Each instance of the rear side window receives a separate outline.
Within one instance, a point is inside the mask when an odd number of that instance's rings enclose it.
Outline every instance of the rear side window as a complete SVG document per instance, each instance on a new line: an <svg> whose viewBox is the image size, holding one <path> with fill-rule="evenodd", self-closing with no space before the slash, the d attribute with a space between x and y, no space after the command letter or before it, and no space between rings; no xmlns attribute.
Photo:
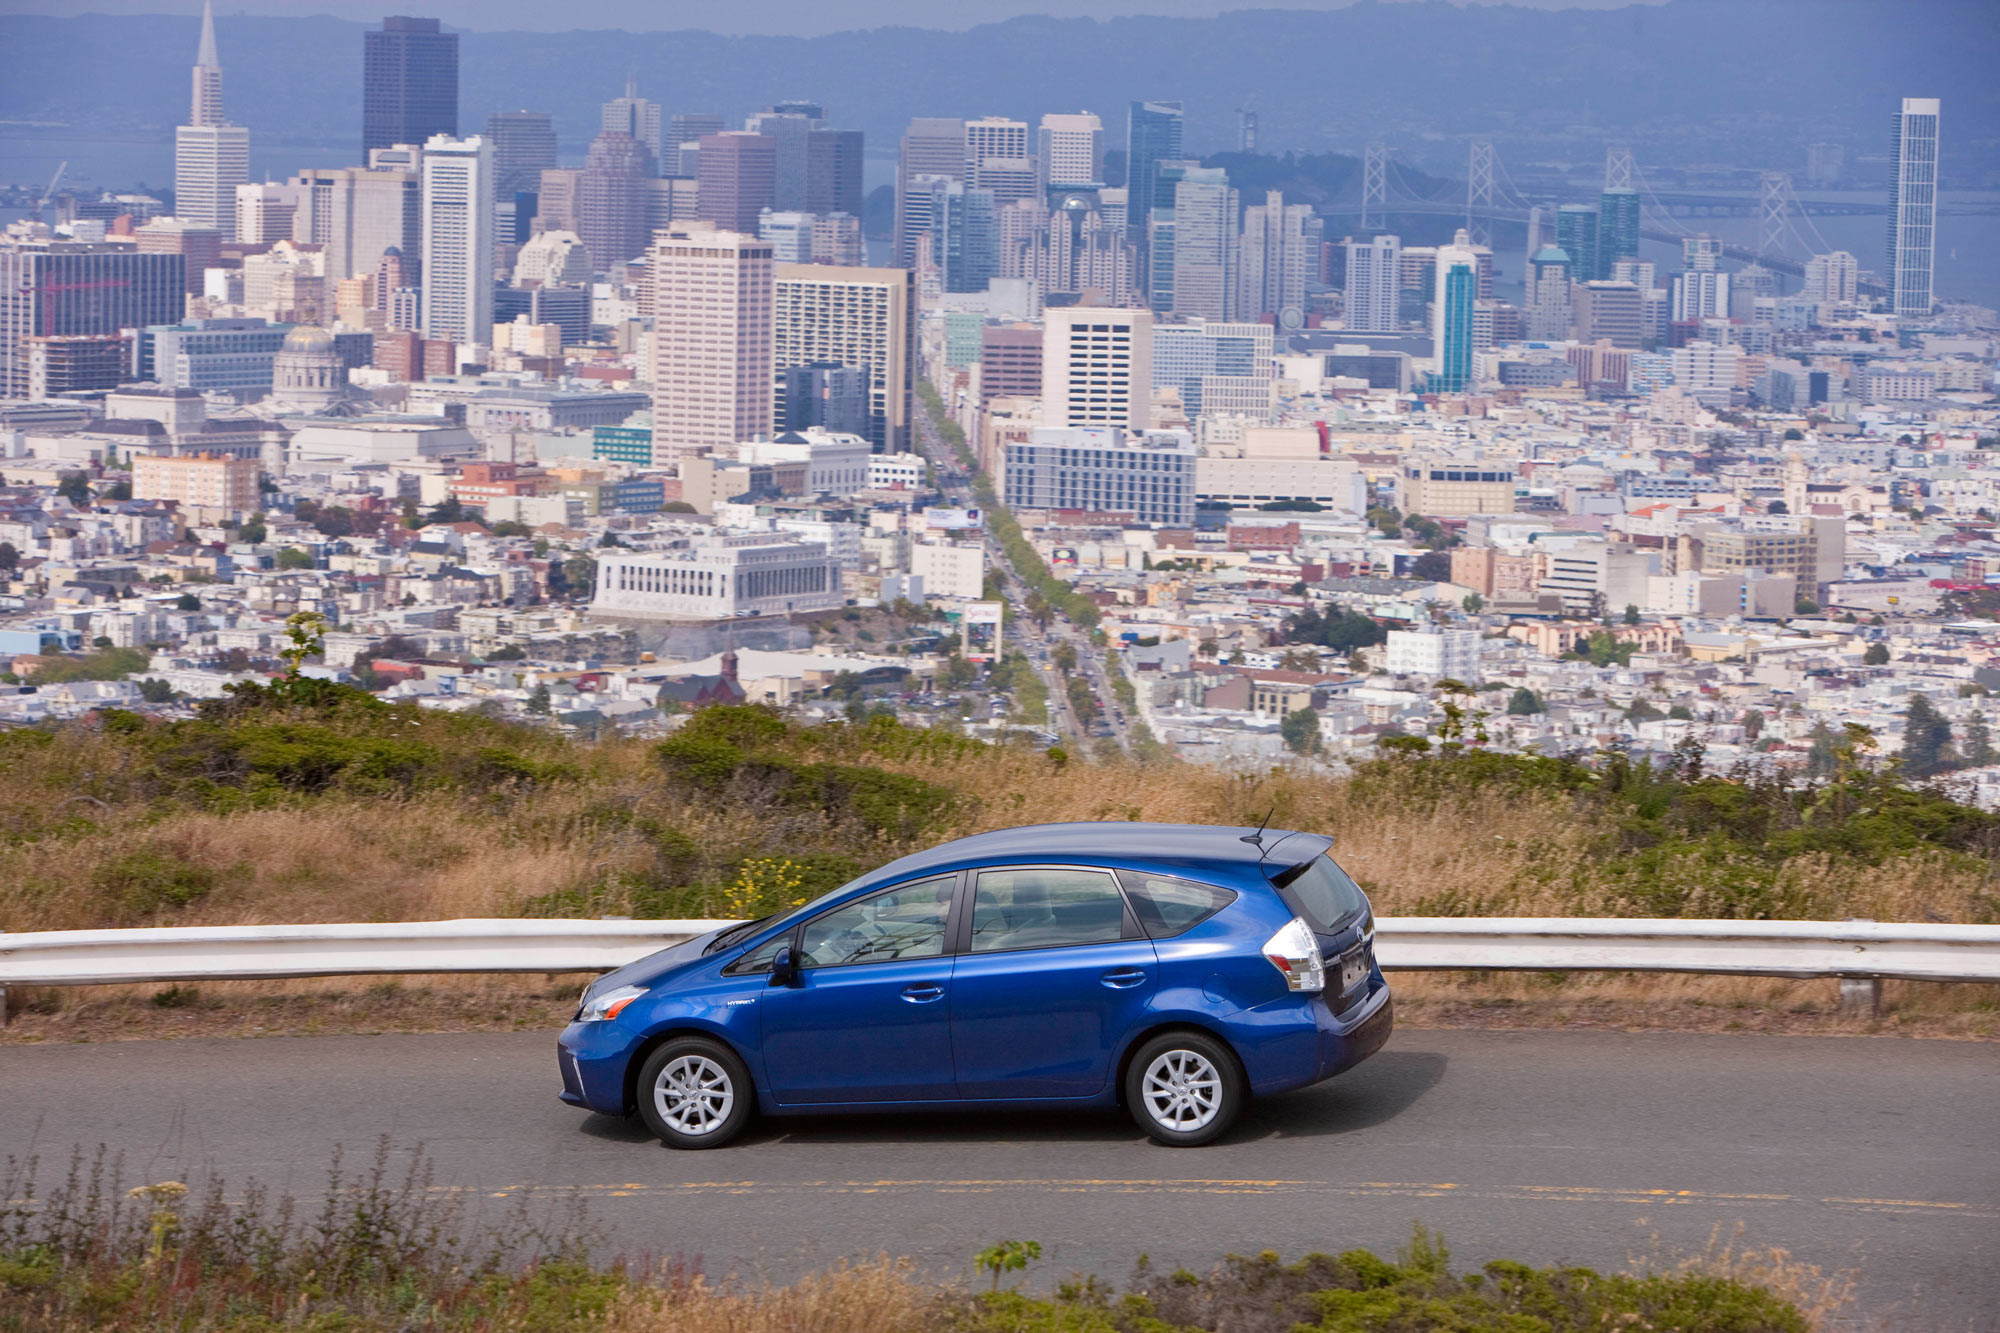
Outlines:
<svg viewBox="0 0 2000 1333"><path fill-rule="evenodd" d="M972 919L971 951L975 953L1094 944L1120 940L1124 932L1124 901L1112 876L1106 871L1075 869L1025 869L982 872L978 874Z"/></svg>
<svg viewBox="0 0 2000 1333"><path fill-rule="evenodd" d="M1329 855L1323 855L1272 877L1289 904L1319 933L1330 934L1342 929L1369 906L1363 892Z"/></svg>
<svg viewBox="0 0 2000 1333"><path fill-rule="evenodd" d="M1122 870L1121 876L1136 915L1148 935L1155 940L1177 936L1206 920L1234 900L1236 894L1231 890L1178 878Z"/></svg>

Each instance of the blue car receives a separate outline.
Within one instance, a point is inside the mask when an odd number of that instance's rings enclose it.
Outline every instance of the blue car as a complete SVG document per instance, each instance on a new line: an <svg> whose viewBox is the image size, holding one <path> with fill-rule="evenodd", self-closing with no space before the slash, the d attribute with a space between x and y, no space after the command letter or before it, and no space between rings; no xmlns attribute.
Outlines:
<svg viewBox="0 0 2000 1333"><path fill-rule="evenodd" d="M1160 1143L1192 1147L1223 1135L1250 1100L1331 1078L1380 1048L1392 1028L1390 993L1373 957L1373 915L1365 895L1329 855L1331 838L1296 831L1094 821L1024 827L967 837L893 862L797 910L698 937L611 972L590 986L558 1045L563 1101L607 1115L637 1115L668 1146L705 1149L730 1142L755 1114L1122 1107Z"/></svg>

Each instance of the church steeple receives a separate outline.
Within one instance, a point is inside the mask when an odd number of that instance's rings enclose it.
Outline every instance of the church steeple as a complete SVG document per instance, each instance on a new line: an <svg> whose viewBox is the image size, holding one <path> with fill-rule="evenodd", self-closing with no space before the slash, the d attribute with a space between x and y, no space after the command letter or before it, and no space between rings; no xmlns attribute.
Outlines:
<svg viewBox="0 0 2000 1333"><path fill-rule="evenodd" d="M193 91L190 124L197 126L226 124L222 107L221 72L215 37L212 0L205 0L197 59L193 69Z"/></svg>

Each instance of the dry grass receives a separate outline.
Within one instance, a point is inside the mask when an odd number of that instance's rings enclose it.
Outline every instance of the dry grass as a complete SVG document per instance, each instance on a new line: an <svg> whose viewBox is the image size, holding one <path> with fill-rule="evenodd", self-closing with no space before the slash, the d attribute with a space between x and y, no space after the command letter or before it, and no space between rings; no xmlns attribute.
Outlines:
<svg viewBox="0 0 2000 1333"><path fill-rule="evenodd" d="M940 1296L938 1288L918 1281L911 1261L881 1256L869 1262L843 1263L782 1286L746 1287L727 1282L715 1284L699 1277L661 1287L639 1287L628 1292L612 1310L604 1326L606 1333L917 1333L930 1327Z"/></svg>
<svg viewBox="0 0 2000 1333"><path fill-rule="evenodd" d="M1767 1290L1797 1308L1814 1331L1846 1326L1845 1314L1855 1299L1858 1275L1852 1270L1825 1271L1821 1266L1801 1262L1784 1248L1752 1249L1744 1244L1745 1225L1739 1221L1728 1233L1720 1223L1715 1226L1704 1249L1692 1254L1669 1255L1662 1251L1656 1235L1651 1253L1631 1259L1637 1272L1720 1278Z"/></svg>

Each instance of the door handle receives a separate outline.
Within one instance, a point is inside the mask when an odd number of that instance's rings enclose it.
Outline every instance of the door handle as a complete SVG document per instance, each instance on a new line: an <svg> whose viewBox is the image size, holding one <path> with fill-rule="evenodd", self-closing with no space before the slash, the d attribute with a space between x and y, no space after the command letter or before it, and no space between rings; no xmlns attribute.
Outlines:
<svg viewBox="0 0 2000 1333"><path fill-rule="evenodd" d="M923 983L909 985L900 993L905 1001L918 1004L931 1002L942 997L945 992L941 985Z"/></svg>
<svg viewBox="0 0 2000 1333"><path fill-rule="evenodd" d="M1146 979L1147 974L1142 970L1137 968L1122 968L1106 972L1101 979L1103 985L1115 989L1128 989L1142 984Z"/></svg>

